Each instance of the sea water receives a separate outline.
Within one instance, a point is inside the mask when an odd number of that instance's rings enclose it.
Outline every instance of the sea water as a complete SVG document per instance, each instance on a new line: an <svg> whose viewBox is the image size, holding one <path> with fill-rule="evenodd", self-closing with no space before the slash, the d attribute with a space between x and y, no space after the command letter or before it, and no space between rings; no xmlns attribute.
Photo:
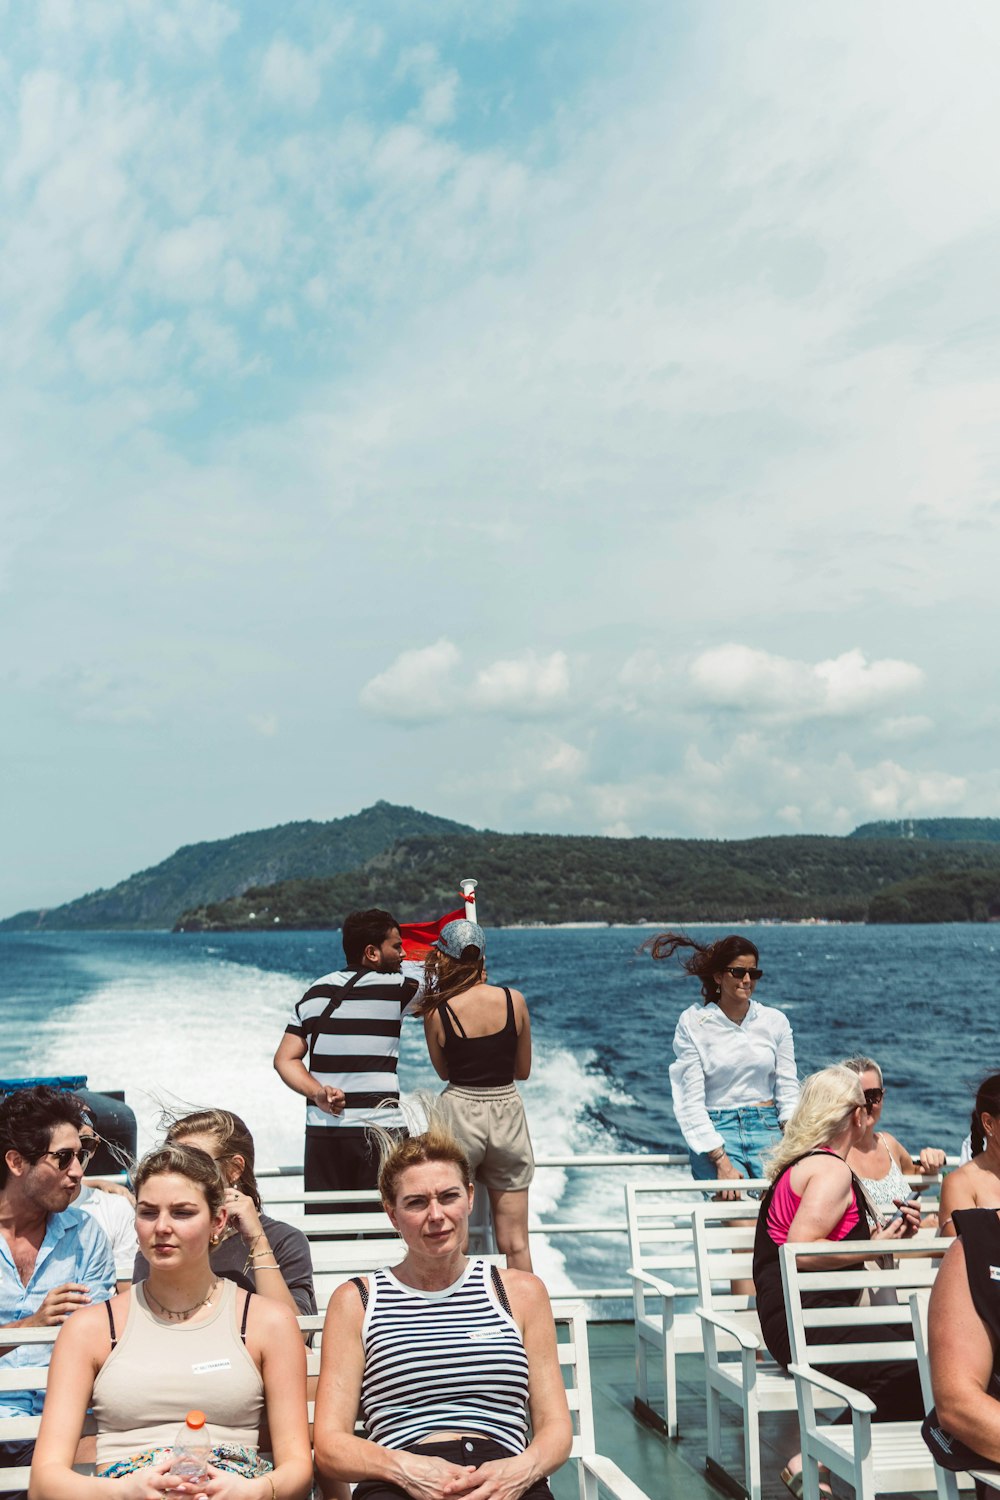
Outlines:
<svg viewBox="0 0 1000 1500"><path fill-rule="evenodd" d="M0 1075L87 1074L90 1088L123 1088L138 1120L140 1150L157 1140L161 1113L211 1105L230 1107L245 1117L254 1134L260 1164L279 1165L301 1160L303 1104L276 1076L270 1063L293 1004L311 981L343 963L338 934L322 932L212 934L43 932L35 934L0 933ZM963 924L915 927L743 925L762 953L757 999L784 1009L792 1024L801 1075L860 1050L878 1060L886 1076L885 1125L912 1150L928 1143L958 1153L979 1079L1000 1067L1000 926ZM534 1063L523 1090L536 1155L681 1151L684 1146L671 1111L668 1074L676 1018L701 992L675 961L654 963L640 948L650 929L606 927L591 929L487 929L490 979L524 990L532 1018ZM538 1173L531 1195L532 1215L593 1222L622 1218L622 1170L569 1173L552 1167ZM538 1247L536 1260L554 1289L602 1283L601 1262L622 1252L597 1235ZM439 1091L418 1020L404 1022L399 1071L403 1091ZM701 940L732 928L688 927Z"/></svg>

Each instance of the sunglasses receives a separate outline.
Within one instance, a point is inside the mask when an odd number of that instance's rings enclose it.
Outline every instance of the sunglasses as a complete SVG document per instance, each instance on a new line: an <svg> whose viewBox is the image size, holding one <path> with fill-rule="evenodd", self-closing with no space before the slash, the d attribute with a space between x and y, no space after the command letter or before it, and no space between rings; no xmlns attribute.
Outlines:
<svg viewBox="0 0 1000 1500"><path fill-rule="evenodd" d="M735 978L738 982L747 977L753 982L760 980L763 975L763 969L754 967L747 968L739 966L728 966L725 971Z"/></svg>
<svg viewBox="0 0 1000 1500"><path fill-rule="evenodd" d="M869 1111L883 1101L885 1089L880 1087L863 1090L866 1109Z"/></svg>
<svg viewBox="0 0 1000 1500"><path fill-rule="evenodd" d="M44 1157L50 1157L54 1160L59 1171L66 1172L69 1168L72 1161L76 1159L84 1169L96 1153L94 1150L81 1147L77 1149L67 1147L56 1150L49 1150L40 1154Z"/></svg>

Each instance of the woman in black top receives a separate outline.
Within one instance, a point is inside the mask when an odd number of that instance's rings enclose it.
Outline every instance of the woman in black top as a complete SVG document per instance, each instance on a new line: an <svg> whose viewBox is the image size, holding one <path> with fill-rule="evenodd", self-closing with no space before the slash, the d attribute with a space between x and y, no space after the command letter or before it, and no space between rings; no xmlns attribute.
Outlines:
<svg viewBox="0 0 1000 1500"><path fill-rule="evenodd" d="M530 1021L522 993L485 982L485 935L477 923L461 920L446 924L425 962L424 994L417 1011L423 1016L428 1049L437 1074L449 1082L442 1099L443 1121L467 1154L474 1175L489 1191L497 1243L511 1269L530 1271L527 1197L535 1166L522 1103L514 1082L529 1077L531 1061Z"/></svg>
<svg viewBox="0 0 1000 1500"><path fill-rule="evenodd" d="M929 1313L930 1361L935 1408L924 1427L925 1437L937 1460L949 1468L1000 1468L1000 1217L995 1209L974 1208L954 1211L953 1219L957 1240L945 1256L932 1291Z"/></svg>

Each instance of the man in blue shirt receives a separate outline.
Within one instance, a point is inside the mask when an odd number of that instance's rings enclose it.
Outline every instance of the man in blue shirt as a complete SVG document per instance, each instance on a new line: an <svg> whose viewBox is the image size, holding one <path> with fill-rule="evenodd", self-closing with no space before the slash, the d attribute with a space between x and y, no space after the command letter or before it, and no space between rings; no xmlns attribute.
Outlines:
<svg viewBox="0 0 1000 1500"><path fill-rule="evenodd" d="M110 1297L115 1289L115 1262L108 1236L91 1217L72 1205L90 1152L81 1146L80 1129L85 1117L84 1106L74 1095L42 1085L13 1092L0 1101L0 1349L7 1348L0 1361L1 1369L48 1366L52 1344L3 1345L3 1329L59 1327L78 1306ZM7 1391L0 1395L0 1417L39 1414L44 1393ZM33 1442L0 1442L0 1468L30 1463Z"/></svg>

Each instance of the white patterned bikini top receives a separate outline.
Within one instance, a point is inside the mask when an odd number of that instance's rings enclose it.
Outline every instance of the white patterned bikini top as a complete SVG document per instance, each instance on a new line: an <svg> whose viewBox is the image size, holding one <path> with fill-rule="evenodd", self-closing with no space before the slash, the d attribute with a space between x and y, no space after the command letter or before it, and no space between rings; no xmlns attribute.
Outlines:
<svg viewBox="0 0 1000 1500"><path fill-rule="evenodd" d="M876 1139L880 1142L889 1158L890 1168L884 1177L877 1179L869 1178L855 1174L862 1185L868 1202L877 1215L868 1214L869 1222L872 1227L884 1227L897 1211L896 1199L907 1200L911 1195L911 1190L883 1138L880 1134Z"/></svg>

